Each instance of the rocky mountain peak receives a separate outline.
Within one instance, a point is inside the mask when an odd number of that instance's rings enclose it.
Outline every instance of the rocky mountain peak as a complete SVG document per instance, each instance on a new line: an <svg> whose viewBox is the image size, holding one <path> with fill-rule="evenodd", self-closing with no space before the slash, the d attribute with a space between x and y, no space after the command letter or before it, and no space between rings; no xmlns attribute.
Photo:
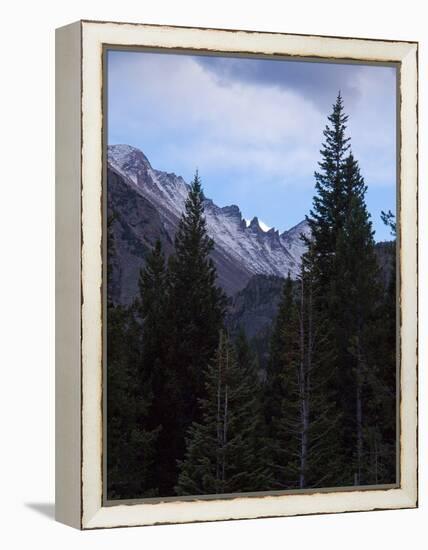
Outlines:
<svg viewBox="0 0 428 550"><path fill-rule="evenodd" d="M257 216L254 216L251 220L248 227L249 227L249 229L255 232L259 232L262 231L259 221Z"/></svg>
<svg viewBox="0 0 428 550"><path fill-rule="evenodd" d="M233 204L221 208L222 213L227 216L231 218L236 218L240 223L242 219L242 214L238 206Z"/></svg>
<svg viewBox="0 0 428 550"><path fill-rule="evenodd" d="M243 219L240 207L234 204L222 207L217 206L211 199L205 197L205 216L209 235L215 242L214 254L220 283L228 292L235 292L244 286L252 275L262 275L284 277L290 272L293 278L298 276L301 256L305 247L300 238L302 232L306 234L309 231L306 220L280 235L276 229L269 227L255 216L250 221ZM169 237L169 242L173 242L179 219L184 209L189 187L183 178L175 174L154 169L145 155L136 148L126 145L114 145L108 147L108 163L134 191L146 199L158 212L162 226Z"/></svg>
<svg viewBox="0 0 428 550"><path fill-rule="evenodd" d="M132 146L126 144L108 145L108 161L112 166L121 170L125 170L129 172L141 170L142 168L151 169L151 165L149 161L142 151Z"/></svg>
<svg viewBox="0 0 428 550"><path fill-rule="evenodd" d="M285 241L289 241L294 240L303 236L307 237L310 235L310 231L309 224L306 219L300 222L288 230L284 231L279 237Z"/></svg>

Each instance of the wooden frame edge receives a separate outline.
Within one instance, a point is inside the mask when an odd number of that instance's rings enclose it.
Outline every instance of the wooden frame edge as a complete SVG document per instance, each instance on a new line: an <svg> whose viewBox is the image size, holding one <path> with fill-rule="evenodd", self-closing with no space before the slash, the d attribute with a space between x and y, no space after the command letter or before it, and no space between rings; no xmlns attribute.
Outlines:
<svg viewBox="0 0 428 550"><path fill-rule="evenodd" d="M80 521L64 522L83 529L252 518L417 507L417 489L417 296L410 286L417 281L417 60L418 46L416 42L258 32L116 23L82 21L77 23L82 34L79 38L82 58L81 108L82 182L82 300L81 305L82 359L81 446L81 488L79 508ZM403 426L401 443L403 467L400 488L368 491L346 491L348 504L343 502L344 492L320 493L301 495L270 496L203 501L107 506L101 507L102 404L100 389L102 378L100 364L102 355L100 346L101 282L99 277L102 269L101 246L101 212L100 189L102 167L100 151L101 137L101 91L102 77L100 66L103 43L125 43L134 44L136 33L141 33L139 46L176 48L180 43L189 49L273 55L294 55L305 41L304 57L313 57L315 44L320 43L321 57L326 58L345 40L347 46L337 58L401 63L409 81L402 90L401 119L408 122L402 138L408 149L401 153L401 189L410 182L410 190L406 190L407 201L403 207L405 234L401 236L408 254L401 264L411 266L402 274L406 284L408 311L404 323L408 328L405 338L410 364L402 375L401 384L406 386L404 404L409 425ZM257 51L248 51L248 35L258 40ZM199 506L199 514L189 516L189 504ZM262 512L253 508L256 501L264 506ZM61 155L57 155L57 163L62 162ZM224 41L226 34L232 41ZM372 45L375 53L368 53Z"/></svg>
<svg viewBox="0 0 428 550"><path fill-rule="evenodd" d="M81 22L76 22L56 30L55 82L56 100L55 173L56 185L55 190L56 222L55 245L55 276L56 282L55 333L55 433L56 437L55 456L55 519L76 528L82 528L81 513L81 381L81 280L80 276L81 260L81 60Z"/></svg>

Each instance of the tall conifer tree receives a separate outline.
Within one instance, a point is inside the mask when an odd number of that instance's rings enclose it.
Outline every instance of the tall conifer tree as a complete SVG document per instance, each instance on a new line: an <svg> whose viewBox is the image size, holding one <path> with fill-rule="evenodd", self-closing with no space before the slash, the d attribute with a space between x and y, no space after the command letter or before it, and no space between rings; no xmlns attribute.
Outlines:
<svg viewBox="0 0 428 550"><path fill-rule="evenodd" d="M367 467L365 473L366 482L371 484L388 483L395 483L397 474L396 459L397 455L396 412L396 397L397 393L396 378L396 233L395 216L390 212L381 216L384 223L390 227L393 241L386 243L387 261L386 273L387 271L386 283L383 289L382 298L376 319L370 328L369 340L370 362L373 366L368 373L371 392L367 413L370 419L370 425L365 427L364 436Z"/></svg>
<svg viewBox="0 0 428 550"><path fill-rule="evenodd" d="M346 446L353 453L348 456L348 464L352 465L353 482L357 485L365 482L364 470L368 468L365 447L365 428L371 425L372 421L369 414L369 404L373 396L374 366L370 356L370 338L381 301L382 293L379 282L379 270L375 253L372 225L365 201L366 186L359 170L358 164L351 153L345 160L344 173L344 220L342 228L338 235L336 249L336 285L333 289L333 307L336 312L338 346L342 363L338 380L341 387L351 390L343 401L344 411L344 438Z"/></svg>
<svg viewBox="0 0 428 550"><path fill-rule="evenodd" d="M329 378L326 374L326 365L330 365L330 379L334 372L334 356L330 347L328 326L314 307L317 292L311 268L311 255L309 251L305 256L297 286L297 293L289 304L287 322L282 324L283 337L280 347L276 350L278 377L276 396L280 401L272 420L272 458L275 487L281 489L316 487L334 485L340 475L339 469L340 463L336 435L340 414L332 397Z"/></svg>
<svg viewBox="0 0 428 550"><path fill-rule="evenodd" d="M158 386L162 386L162 351L164 348L166 333L166 308L167 304L165 259L160 241L158 239L152 251L147 257L145 267L140 271L139 282L139 311L143 321L143 342L142 361L145 367L151 374L156 395L159 395Z"/></svg>
<svg viewBox="0 0 428 550"><path fill-rule="evenodd" d="M158 422L153 422L151 411L154 397L150 372L146 369L141 360L142 338L142 329L134 306L126 307L116 305L109 301L107 305L107 489L108 497L112 499L125 499L155 496L158 492L157 480L154 474L157 440L159 433ZM114 241L111 229L112 218L108 224L108 264L110 268L115 252Z"/></svg>
<svg viewBox="0 0 428 550"><path fill-rule="evenodd" d="M188 432L186 453L184 460L180 462L180 473L176 490L179 495L212 494L259 491L269 489L270 481L260 444L262 433L260 429L260 409L257 392L258 383L253 364L239 364L235 352L226 335L222 332L215 357L207 372L205 397L200 399L201 421L193 422Z"/></svg>
<svg viewBox="0 0 428 550"><path fill-rule="evenodd" d="M315 186L316 194L313 199L313 206L307 219L310 228L312 248L316 261L314 267L319 287L324 289L320 296L328 305L331 283L335 275L335 254L338 234L343 226L344 218L344 166L349 146L349 139L346 135L346 125L348 118L344 112L343 100L339 92L331 114L328 118L328 123L323 132L324 140L321 151L321 160L319 164L319 171L315 172ZM309 243L309 237L305 241Z"/></svg>
<svg viewBox="0 0 428 550"><path fill-rule="evenodd" d="M176 421L175 412L170 405L170 396L173 389L171 382L172 375L166 351L168 346L169 330L167 319L168 296L167 287L167 274L164 255L159 239L146 260L145 268L140 271L138 308L142 323L142 346L141 361L142 367L150 378L153 397L148 420L152 428L161 427L156 443L156 459L153 468L153 475L161 494L170 492L176 478L175 465L175 456L171 455L169 442L175 438Z"/></svg>
<svg viewBox="0 0 428 550"><path fill-rule="evenodd" d="M169 408L173 411L175 418L175 428L168 445L171 458L180 459L184 453L186 431L192 422L199 419L198 401L204 394L205 373L218 345L219 332L222 328L225 310L225 295L217 285L216 276L216 269L210 255L213 250L214 242L208 235L206 221L204 215L204 198L200 179L197 172L191 184L184 212L181 218L175 239L175 254L170 258L167 281L168 302L167 315L168 337L165 343L170 380ZM171 464L171 469L175 469L175 464Z"/></svg>
<svg viewBox="0 0 428 550"><path fill-rule="evenodd" d="M379 380L373 355L372 337L382 298L372 227L365 202L366 186L359 170L358 164L349 150L349 139L345 134L347 118L343 110L343 102L339 93L324 134L325 140L321 154L320 171L315 174L316 192L308 221L311 229L311 238L306 240L313 252L313 271L318 291L315 307L329 328L330 346L336 358L333 364L325 364L325 377L334 366L335 375L330 386L342 412L341 428L337 431L343 455L342 484L363 484L368 482L368 451L367 434L373 431L376 421L371 405L375 394L376 381Z"/></svg>
<svg viewBox="0 0 428 550"><path fill-rule="evenodd" d="M279 408L282 397L281 392L280 378L283 367L283 356L284 350L290 346L291 328L290 330L294 304L293 291L293 283L289 273L284 282L277 314L273 324L272 334L270 339L269 356L266 372L266 376L264 406L267 424L271 425L272 416L279 414ZM274 432L270 436L274 437ZM272 425L270 431L273 430Z"/></svg>

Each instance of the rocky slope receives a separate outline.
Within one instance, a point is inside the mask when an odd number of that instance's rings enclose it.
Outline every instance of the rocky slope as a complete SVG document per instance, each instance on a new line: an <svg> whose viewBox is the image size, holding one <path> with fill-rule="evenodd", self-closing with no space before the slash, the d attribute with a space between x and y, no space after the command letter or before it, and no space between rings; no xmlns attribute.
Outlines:
<svg viewBox="0 0 428 550"><path fill-rule="evenodd" d="M154 169L142 151L128 145L113 145L108 147L108 203L109 215L114 216L113 227L116 250L116 261L112 271L110 286L115 300L127 304L136 293L139 266L143 265L145 256L159 235L167 255L172 252L172 243L190 186L180 176ZM216 243L213 258L217 267L220 284L230 296L244 288L253 275L263 275L285 277L289 271L292 277L297 277L303 246L299 235L309 233L306 221L281 234L275 229L263 230L256 216L249 224L244 220L238 206L234 205L219 207L212 200L205 198L205 214L209 233Z"/></svg>

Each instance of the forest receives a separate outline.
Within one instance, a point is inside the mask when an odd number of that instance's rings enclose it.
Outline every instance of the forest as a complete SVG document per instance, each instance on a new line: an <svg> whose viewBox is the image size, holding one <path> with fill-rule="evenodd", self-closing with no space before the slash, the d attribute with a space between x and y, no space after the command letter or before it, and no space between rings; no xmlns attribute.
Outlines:
<svg viewBox="0 0 428 550"><path fill-rule="evenodd" d="M109 272L115 253L115 242L109 227L107 241L107 386L107 498L112 500L191 495L204 495L396 484L397 435L396 430L396 274L395 217L389 210L381 216L392 232L385 249L387 269L381 269L366 201L367 186L352 152L342 97L339 93L325 127L318 170L314 173L315 192L307 219L311 235L304 237L305 250L297 280L284 273L278 310L270 331L267 363L261 369L257 352L243 330L230 334L224 322L229 301L217 281L216 268L211 256L215 244L209 236L204 215L204 196L200 176L195 174L174 241L174 253L167 258L158 240L140 270L138 296L130 306L119 305L108 299Z"/></svg>

